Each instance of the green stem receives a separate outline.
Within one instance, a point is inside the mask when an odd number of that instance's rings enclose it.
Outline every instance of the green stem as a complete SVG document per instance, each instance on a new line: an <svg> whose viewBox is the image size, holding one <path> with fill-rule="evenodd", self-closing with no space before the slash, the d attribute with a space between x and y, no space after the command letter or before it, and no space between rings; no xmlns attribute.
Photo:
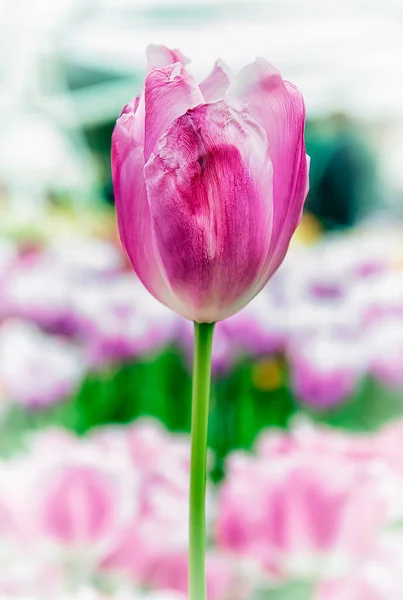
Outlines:
<svg viewBox="0 0 403 600"><path fill-rule="evenodd" d="M194 354L193 377L192 407L191 448L190 496L189 545L189 600L206 600L205 553L205 506L207 438L211 371L211 358L214 324L202 323L194 323Z"/></svg>

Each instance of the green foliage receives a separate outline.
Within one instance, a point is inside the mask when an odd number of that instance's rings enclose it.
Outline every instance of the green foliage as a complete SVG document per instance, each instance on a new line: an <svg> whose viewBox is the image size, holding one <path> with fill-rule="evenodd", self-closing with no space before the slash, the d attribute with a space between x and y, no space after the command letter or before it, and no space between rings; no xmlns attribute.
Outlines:
<svg viewBox="0 0 403 600"><path fill-rule="evenodd" d="M245 359L227 373L214 378L212 386L209 431L209 447L214 450L216 460L212 473L213 480L219 481L224 473L225 456L233 449L251 449L260 431L268 427L286 428L295 414L304 414L314 421L345 429L360 431L374 430L387 421L403 414L403 398L401 392L387 389L378 382L369 377L364 380L354 396L332 410L314 410L300 405L290 389L287 368L280 356L254 361ZM15 405L5 411L0 433L0 452L4 455L14 451L26 431L54 425L68 428L80 435L97 426L109 424L128 423L139 417L148 416L160 419L171 431L190 432L191 384L190 367L181 352L175 347L171 347L159 354L139 358L136 362L108 368L88 375L81 388L73 398L54 406L31 410ZM274 385L267 379L264 369L269 370L274 367L280 374Z"/></svg>

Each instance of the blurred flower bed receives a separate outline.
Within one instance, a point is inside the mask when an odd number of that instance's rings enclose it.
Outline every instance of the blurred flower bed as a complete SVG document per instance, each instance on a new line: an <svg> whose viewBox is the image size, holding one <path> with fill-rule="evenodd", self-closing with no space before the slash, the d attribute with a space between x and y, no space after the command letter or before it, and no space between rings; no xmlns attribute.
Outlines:
<svg viewBox="0 0 403 600"><path fill-rule="evenodd" d="M383 428L376 434L348 434L297 420L288 432L272 429L261 433L252 452L234 451L228 456L226 479L218 485L208 482L207 499L209 549L207 559L208 600L251 600L269 598L288 600L398 600L403 592L402 566L403 546L403 454L398 447L403 431L402 421ZM6 598L72 598L94 600L141 598L152 600L185 600L187 584L187 529L189 458L189 442L187 434L171 434L156 421L141 419L131 426L101 426L83 438L56 427L29 434L21 450L0 464L0 590Z"/></svg>
<svg viewBox="0 0 403 600"><path fill-rule="evenodd" d="M376 229L324 237L312 245L296 243L277 275L244 311L216 326L213 363L214 379L209 443L222 460L230 449L251 446L260 428L270 425L285 426L294 413L303 411L313 418L352 429L373 429L386 420L403 413L401 394L403 383L403 248L400 231ZM144 414L159 418L173 431L188 431L190 419L189 407L192 325L155 301L128 269L118 245L106 238L82 233L47 236L46 242L3 237L0 247L0 383L4 446L8 434L47 424L64 425L81 434L96 425L114 422L128 422Z"/></svg>
<svg viewBox="0 0 403 600"><path fill-rule="evenodd" d="M5 597L94 600L144 598L151 600L180 600L186 591L186 558L192 326L155 301L131 273L106 221L95 233L77 222L76 233L53 222L35 236L4 226L0 246L0 479L0 591ZM330 235L308 244L295 243L285 262L268 287L239 314L216 326L210 430L209 535L208 575L211 600L401 600L403 592L402 564L403 460L401 448L403 404L403 249L400 231L388 227Z"/></svg>

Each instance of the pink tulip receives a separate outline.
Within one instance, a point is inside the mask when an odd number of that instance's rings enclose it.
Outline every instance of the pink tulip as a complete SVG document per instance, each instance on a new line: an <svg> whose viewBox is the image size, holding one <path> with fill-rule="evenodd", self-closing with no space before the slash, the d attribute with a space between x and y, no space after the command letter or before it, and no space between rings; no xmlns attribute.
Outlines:
<svg viewBox="0 0 403 600"><path fill-rule="evenodd" d="M293 456L278 456L276 461L270 462L252 458L240 460L230 470L229 477L223 486L219 503L217 537L219 546L242 556L253 557L275 578L306 577L314 579L325 573L343 573L349 571L372 544L385 520L385 504L367 467L341 457L324 457L318 462L317 455L304 456L295 451Z"/></svg>
<svg viewBox="0 0 403 600"><path fill-rule="evenodd" d="M156 352L168 344L176 333L178 317L151 297L134 275L130 272L129 276L121 276L110 279L101 280L79 287L75 296L75 310L80 332L85 341L89 363L98 368L117 361L132 359L136 356Z"/></svg>
<svg viewBox="0 0 403 600"><path fill-rule="evenodd" d="M49 252L36 252L19 258L9 271L2 285L2 293L1 314L5 316L30 320L49 331L56 333L75 331L75 319L72 308L73 287L67 276L66 271Z"/></svg>
<svg viewBox="0 0 403 600"><path fill-rule="evenodd" d="M365 362L356 340L347 339L327 333L320 333L319 335L311 336L306 339L297 339L290 347L288 351L290 361L291 383L296 395L303 403L316 409L330 409L347 400L355 391L358 387L365 368Z"/></svg>
<svg viewBox="0 0 403 600"><path fill-rule="evenodd" d="M53 555L57 552L77 558L81 564L95 564L110 552L134 518L138 509L138 484L136 475L129 462L122 454L108 455L90 441L76 441L74 446L72 440L62 439L58 442L52 435L49 440L42 444L36 439L27 465L28 491L31 495L29 513L32 523L31 529L36 540Z"/></svg>
<svg viewBox="0 0 403 600"><path fill-rule="evenodd" d="M324 426L315 426L308 421L297 420L288 432L267 430L259 436L256 446L256 451L261 460L272 463L287 457L291 460L296 457L315 463L317 457L321 456L321 461L338 464L347 464L370 475L368 483L378 498L383 500L385 511L385 518L392 523L400 520L403 515L403 506L401 501L403 480L403 453L399 452L400 442L403 434L401 422L394 422L376 434L354 434L344 431ZM231 455L229 463L231 470L238 465Z"/></svg>
<svg viewBox="0 0 403 600"><path fill-rule="evenodd" d="M112 169L118 221L122 243L139 278L156 298L186 318L200 322L211 322L227 318L245 306L263 287L282 262L293 234L300 220L304 201L308 190L308 166L304 141L305 110L302 96L295 86L283 80L278 70L261 58L244 68L234 79L222 63L217 63L211 75L199 86L186 69L184 57L178 52L154 46L148 49L148 73L140 95L124 107L114 130L112 144Z"/></svg>
<svg viewBox="0 0 403 600"><path fill-rule="evenodd" d="M249 305L239 313L226 321L221 325L225 330L229 339L229 345L232 349L232 353L237 352L241 354L264 355L283 351L286 345L287 339L288 313L285 309L284 302L275 302L274 294L262 293L251 301ZM270 292L273 287L274 279L270 286Z"/></svg>
<svg viewBox="0 0 403 600"><path fill-rule="evenodd" d="M48 406L61 401L75 393L82 381L85 369L85 362L80 348L62 337L50 336L44 333L30 322L17 320L9 320L0 327L0 376L6 397L19 404L33 409Z"/></svg>

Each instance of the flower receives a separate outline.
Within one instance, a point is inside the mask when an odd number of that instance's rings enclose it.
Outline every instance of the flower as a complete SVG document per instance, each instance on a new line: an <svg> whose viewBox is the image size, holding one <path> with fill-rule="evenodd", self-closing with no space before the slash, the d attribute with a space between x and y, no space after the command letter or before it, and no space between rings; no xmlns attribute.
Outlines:
<svg viewBox="0 0 403 600"><path fill-rule="evenodd" d="M125 106L117 121L112 140L112 171L120 236L135 272L146 287L157 299L186 318L199 322L212 322L225 319L240 310L261 290L282 262L293 234L299 222L308 188L308 165L304 140L305 109L302 96L295 86L283 80L280 72L263 59L258 59L233 78L223 63L217 62L211 75L199 86L185 68L185 58L178 52L155 46L148 49L148 71L141 94Z"/></svg>
<svg viewBox="0 0 403 600"><path fill-rule="evenodd" d="M287 339L287 312L282 305L273 298L273 294L263 293L254 298L246 308L236 315L227 320L222 326L226 331L229 338L229 344L232 348L234 353L234 347L241 356L246 353L253 355L263 355L282 351L286 345Z"/></svg>
<svg viewBox="0 0 403 600"><path fill-rule="evenodd" d="M360 347L356 340L323 332L308 338L296 339L290 345L288 352L290 363L291 383L296 396L305 404L317 409L331 409L349 398L359 386L360 380L365 370L365 361L360 351Z"/></svg>
<svg viewBox="0 0 403 600"><path fill-rule="evenodd" d="M128 459L116 451L107 453L90 439L82 442L61 432L51 431L41 432L31 439L31 451L26 463L27 494L31 499L29 514L32 522L33 535L39 548L53 557L57 556L61 561L68 556L71 565L75 564L84 570L86 566L91 569L111 551L138 511L138 478Z"/></svg>
<svg viewBox="0 0 403 600"><path fill-rule="evenodd" d="M46 335L34 325L25 321L15 320L9 320L0 327L0 376L5 395L10 400L30 408L42 408L60 402L76 391L82 381L85 370L85 365L80 349L68 341L60 337Z"/></svg>
<svg viewBox="0 0 403 600"><path fill-rule="evenodd" d="M324 455L318 463L317 453L300 453L298 447L293 451L291 446L283 456L279 453L276 460L265 460L244 456L238 456L236 462L231 464L227 479L222 488L219 502L217 522L217 539L219 546L237 555L255 559L267 572L270 577L281 581L304 578L314 581L323 576L337 576L350 572L371 546L387 520L387 510L386 503L370 465L364 462L352 460L342 455Z"/></svg>
<svg viewBox="0 0 403 600"><path fill-rule="evenodd" d="M21 318L35 322L41 327L53 333L69 333L75 330L75 321L71 306L74 293L74 288L68 278L66 272L49 252L33 252L22 256L15 262L2 283L2 297L1 316L8 318Z"/></svg>
<svg viewBox="0 0 403 600"><path fill-rule="evenodd" d="M176 335L178 317L151 297L132 273L128 276L122 275L106 281L103 280L77 288L75 298L75 311L79 330L85 343L86 353L90 365L97 368L119 361L130 360L137 356L156 352L168 344Z"/></svg>

